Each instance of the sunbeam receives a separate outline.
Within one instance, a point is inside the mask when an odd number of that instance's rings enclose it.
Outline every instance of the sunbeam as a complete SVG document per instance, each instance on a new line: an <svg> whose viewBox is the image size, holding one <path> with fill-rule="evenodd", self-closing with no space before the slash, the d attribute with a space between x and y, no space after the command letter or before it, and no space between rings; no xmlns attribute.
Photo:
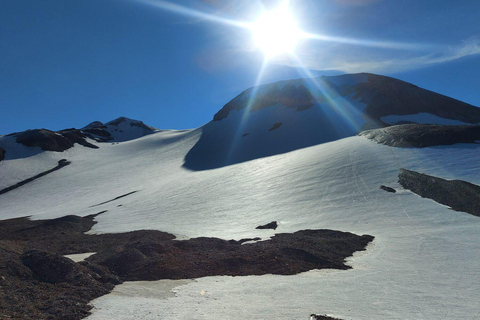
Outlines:
<svg viewBox="0 0 480 320"><path fill-rule="evenodd" d="M370 47L387 49L406 50L424 50L432 47L431 45L419 44L400 42L384 41L374 40L358 39L325 35L323 34L317 34L302 32L301 37L305 39L310 39L345 44Z"/></svg>
<svg viewBox="0 0 480 320"><path fill-rule="evenodd" d="M269 11L264 10L261 14L258 19L251 23L250 28L254 39L255 45L263 51L267 59L276 55L294 52L295 47L302 38L302 33L298 27L297 23L290 10L288 1L283 1L275 10Z"/></svg>
<svg viewBox="0 0 480 320"><path fill-rule="evenodd" d="M242 134L245 122L249 118L250 110L255 101L258 90L263 76L265 71L268 64L268 59L265 58L261 66L254 85L251 89L249 93L247 106L243 112L240 122L231 142L230 149L227 155L226 159L227 163L231 161L234 151L239 139Z"/></svg>
<svg viewBox="0 0 480 320"><path fill-rule="evenodd" d="M194 9L167 1L161 0L135 0L135 1L178 14L196 18L211 22L244 29L248 30L252 33L253 41L258 49L262 50L267 60L276 55L287 53L293 55L295 47L302 39L309 40L315 40L360 46L388 49L417 51L415 50L424 50L432 47L431 45L386 41L348 38L307 32L300 30L297 24L298 17L294 17L290 9L290 1L284 0L273 10L262 9L256 20L252 21L241 21Z"/></svg>
<svg viewBox="0 0 480 320"><path fill-rule="evenodd" d="M309 70L309 69L305 67L297 56L293 54L292 57L300 67L300 70L305 74L306 78L316 91L311 89L313 95L318 98L319 95L325 99L325 104L329 106L332 112L341 116L348 126L356 131L360 129L361 125L354 119L362 119L362 112L355 107L345 98L335 99L334 96L338 97L341 96L338 92L327 83L319 78L315 78ZM323 112L323 115L332 119L327 112ZM367 121L368 123L368 119L363 119Z"/></svg>
<svg viewBox="0 0 480 320"><path fill-rule="evenodd" d="M205 20L212 22L219 23L236 27L244 28L248 29L251 23L245 22L240 21L227 18L216 15L193 9L166 1L160 0L137 0L138 2L146 4L162 9L179 14Z"/></svg>

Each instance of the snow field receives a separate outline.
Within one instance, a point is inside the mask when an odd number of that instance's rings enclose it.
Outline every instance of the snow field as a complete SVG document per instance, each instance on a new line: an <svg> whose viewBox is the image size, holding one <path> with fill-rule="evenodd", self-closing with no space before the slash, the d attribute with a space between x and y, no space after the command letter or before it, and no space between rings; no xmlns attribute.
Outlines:
<svg viewBox="0 0 480 320"><path fill-rule="evenodd" d="M53 218L71 214L83 216L105 210L109 211L97 217L93 232L122 232L140 229L156 229L173 233L180 238L208 236L230 239L260 236L265 239L276 233L325 228L376 236L366 253L357 254L348 262L355 267L347 271L312 271L293 276L211 277L191 280L128 283L118 286L113 293L94 300L94 312L88 319L253 319L307 319L311 313L325 313L344 319L480 319L478 297L480 293L478 266L480 257L480 218L455 211L406 191L392 194L379 189L381 184L399 188L396 182L399 167L449 179L462 179L480 185L479 145L459 145L421 149L398 149L376 144L362 137L353 137L209 171L190 171L181 167L184 156L199 138L200 130L182 132L164 131L135 140L116 144L104 144L97 150L77 146L61 154L47 152L25 158L0 162L3 183L8 185L21 177L55 166L57 159L65 158L72 161L71 165L1 196L0 215L2 219L31 215L36 219ZM279 222L278 230L255 230L256 226L275 220ZM135 194L95 207L89 207L136 190ZM21 172L13 169L18 163L25 169Z"/></svg>

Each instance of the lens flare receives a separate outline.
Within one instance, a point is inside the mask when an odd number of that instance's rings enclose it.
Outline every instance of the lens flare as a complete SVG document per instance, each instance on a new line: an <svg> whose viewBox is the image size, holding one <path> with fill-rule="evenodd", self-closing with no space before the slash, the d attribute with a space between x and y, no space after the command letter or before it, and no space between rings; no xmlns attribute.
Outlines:
<svg viewBox="0 0 480 320"><path fill-rule="evenodd" d="M293 52L296 46L303 36L303 34L298 27L296 22L289 8L287 0L279 6L279 7L272 11L264 11L257 20L253 22L249 28L251 30L254 40L256 46L262 50L267 58L285 53L289 53Z"/></svg>

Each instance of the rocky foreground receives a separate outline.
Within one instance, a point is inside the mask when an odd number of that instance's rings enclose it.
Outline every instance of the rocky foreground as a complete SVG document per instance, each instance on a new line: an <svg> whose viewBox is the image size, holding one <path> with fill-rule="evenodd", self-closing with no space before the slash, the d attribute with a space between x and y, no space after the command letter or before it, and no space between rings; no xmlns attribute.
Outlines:
<svg viewBox="0 0 480 320"><path fill-rule="evenodd" d="M343 263L345 258L364 248L374 237L367 235L360 236L344 232L328 230L304 230L289 234L285 233L278 234L266 241L255 241L259 239L225 240L214 238L198 238L180 241L170 234L158 231L146 230L115 234L89 235L85 234L95 223L94 218L100 213L86 217L68 216L51 220L31 220L27 217L0 221L0 319L80 319L88 316L91 307L88 302L110 292L114 286L128 280L186 279L217 275L229 275L234 276L272 274L290 275L314 269L328 268L345 269L351 268ZM86 252L98 252L79 264L62 255Z"/></svg>

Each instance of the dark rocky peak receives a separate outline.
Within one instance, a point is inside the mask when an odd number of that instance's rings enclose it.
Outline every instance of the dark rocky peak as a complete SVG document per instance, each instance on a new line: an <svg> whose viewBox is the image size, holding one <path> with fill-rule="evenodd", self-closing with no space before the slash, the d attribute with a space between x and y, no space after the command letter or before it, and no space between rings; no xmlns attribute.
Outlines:
<svg viewBox="0 0 480 320"><path fill-rule="evenodd" d="M149 126L145 124L142 121L131 119L123 116L111 121L110 121L105 124L107 126L118 126L124 123L128 126L133 127L138 127L147 130L152 131L156 131L157 129L153 127Z"/></svg>
<svg viewBox="0 0 480 320"><path fill-rule="evenodd" d="M61 152L73 147L74 143L78 143L86 147L95 148L99 148L85 140L86 136L81 131L74 129L68 129L55 132L45 129L35 129L33 130L29 130L16 134L16 142L29 147L39 147L45 151L52 151Z"/></svg>
<svg viewBox="0 0 480 320"><path fill-rule="evenodd" d="M97 142L124 141L135 139L158 131L156 128L146 125L141 121L132 119L125 117L120 117L106 123L105 124L99 121L95 121L81 129L84 134L90 138L96 140Z"/></svg>
<svg viewBox="0 0 480 320"><path fill-rule="evenodd" d="M421 113L427 113L441 118L460 121L466 124L475 124L480 123L480 109L466 103L454 99L419 87L410 83L389 77L366 73L332 76L324 76L312 79L299 79L283 81L251 88L246 90L229 102L214 116L213 121L219 121L226 118L232 110L240 111L247 108L250 113L267 107L280 105L300 111L308 109L315 105L337 107L338 101L343 100L359 103L363 106L358 112L362 112L364 117L370 120L363 129L368 129L389 125L380 118L391 115L413 115Z"/></svg>
<svg viewBox="0 0 480 320"><path fill-rule="evenodd" d="M95 122L92 122L86 126L82 128L82 130L87 129L101 128L105 128L105 126L102 122L98 121L93 121Z"/></svg>
<svg viewBox="0 0 480 320"><path fill-rule="evenodd" d="M434 115L440 118L460 121L466 124L476 124L480 123L480 108L471 105L460 101L419 87L413 84L389 77L371 74L367 74L368 81L359 83L346 90L343 94L350 94L353 99L358 99L366 104L366 108L364 112L365 116L378 121L384 125L389 125L382 122L381 118L390 115L415 115L423 113ZM414 118L412 122L416 123Z"/></svg>

